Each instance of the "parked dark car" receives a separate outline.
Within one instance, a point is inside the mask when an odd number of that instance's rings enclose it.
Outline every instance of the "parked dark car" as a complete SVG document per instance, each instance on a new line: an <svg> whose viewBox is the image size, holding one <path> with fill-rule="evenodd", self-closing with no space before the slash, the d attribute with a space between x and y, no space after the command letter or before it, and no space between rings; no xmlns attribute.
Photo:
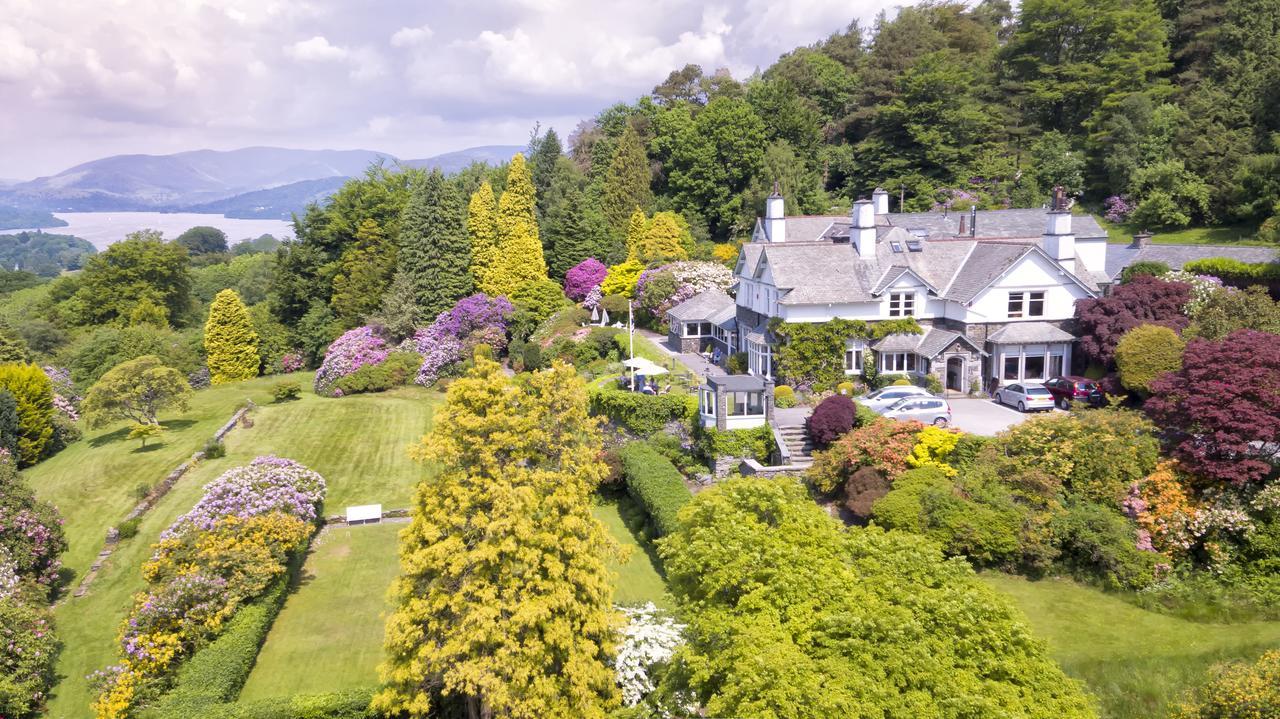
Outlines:
<svg viewBox="0 0 1280 719"><path fill-rule="evenodd" d="M1100 407L1106 404L1105 396L1095 381L1081 376L1059 376L1046 381L1044 385L1054 397L1056 406L1064 410L1069 409L1072 403L1076 401L1082 402L1092 407Z"/></svg>

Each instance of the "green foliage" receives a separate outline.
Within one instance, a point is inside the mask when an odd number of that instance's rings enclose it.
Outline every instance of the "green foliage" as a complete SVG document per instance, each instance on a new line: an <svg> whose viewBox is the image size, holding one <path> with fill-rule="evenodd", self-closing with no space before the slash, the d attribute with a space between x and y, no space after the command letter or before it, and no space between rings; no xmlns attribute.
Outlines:
<svg viewBox="0 0 1280 719"><path fill-rule="evenodd" d="M765 143L764 125L746 100L718 97L710 101L671 141L667 180L676 209L704 216L714 236L725 237L748 230L751 207L747 207L747 191L751 181L762 166Z"/></svg>
<svg viewBox="0 0 1280 719"><path fill-rule="evenodd" d="M774 398L776 407L781 408L787 408L794 407L797 403L797 399L794 391L789 385L779 385L774 388Z"/></svg>
<svg viewBox="0 0 1280 719"><path fill-rule="evenodd" d="M301 384L298 382L280 382L272 385L272 395L276 402L283 402L298 399L301 394Z"/></svg>
<svg viewBox="0 0 1280 719"><path fill-rule="evenodd" d="M1210 189L1200 178L1185 169L1183 162L1179 160L1165 160L1137 170L1132 180L1131 192L1140 199L1129 219L1130 223L1143 228L1185 227L1194 221L1201 220L1208 214Z"/></svg>
<svg viewBox="0 0 1280 719"><path fill-rule="evenodd" d="M1053 518L1050 529L1061 548L1060 564L1085 580L1100 580L1106 588L1136 590L1149 586L1154 580L1155 564L1162 558L1156 552L1144 552L1135 547L1133 525L1116 510L1092 502L1072 501L1066 504L1064 512Z"/></svg>
<svg viewBox="0 0 1280 719"><path fill-rule="evenodd" d="M475 287L481 292L493 296L500 294L500 287L495 283L499 280L494 274L497 270L498 252L497 203L492 185L484 181L469 199L466 224L472 253L469 265Z"/></svg>
<svg viewBox="0 0 1280 719"><path fill-rule="evenodd" d="M30 352L26 342L4 323L0 320L0 363L21 363L30 361Z"/></svg>
<svg viewBox="0 0 1280 719"><path fill-rule="evenodd" d="M1175 715L1178 719L1250 719L1280 715L1280 651L1268 651L1253 664L1237 663L1215 667L1209 682L1192 693L1180 707Z"/></svg>
<svg viewBox="0 0 1280 719"><path fill-rule="evenodd" d="M339 379L335 385L344 395L385 391L411 382L422 364L422 357L415 352L405 351L391 352L381 363L362 366Z"/></svg>
<svg viewBox="0 0 1280 719"><path fill-rule="evenodd" d="M123 521L118 524L116 528L118 536L120 540L126 540L132 538L137 535L140 523L140 518L136 517L135 518Z"/></svg>
<svg viewBox="0 0 1280 719"><path fill-rule="evenodd" d="M642 393L607 389L593 389L590 398L592 413L604 416L640 436L648 436L662 429L668 422L687 420L697 412L697 401L693 396L680 394L648 395Z"/></svg>
<svg viewBox="0 0 1280 719"><path fill-rule="evenodd" d="M1123 386L1132 391L1144 393L1150 393L1151 382L1166 372L1174 372L1181 368L1185 342L1171 329L1157 325L1141 325L1126 332L1116 347L1115 360Z"/></svg>
<svg viewBox="0 0 1280 719"><path fill-rule="evenodd" d="M604 178L601 193L602 209L610 231L620 235L625 233L632 213L638 209L645 212L653 201L650 185L650 165L639 137L631 123L627 123L618 141Z"/></svg>
<svg viewBox="0 0 1280 719"><path fill-rule="evenodd" d="M1200 338L1217 341L1239 329L1250 329L1280 335L1280 302L1271 298L1266 288L1255 284L1241 291L1215 291L1200 305L1193 315L1191 324L1183 333L1185 338Z"/></svg>
<svg viewBox="0 0 1280 719"><path fill-rule="evenodd" d="M157 231L134 232L101 253L90 257L79 279L79 288L75 293L76 321L82 324L103 324L127 319L135 304L145 299L165 309L167 322L176 325L183 321L191 305L191 283L188 271L189 260L187 250L180 245L164 242Z"/></svg>
<svg viewBox="0 0 1280 719"><path fill-rule="evenodd" d="M192 392L187 380L177 371L163 365L160 359L152 354L122 363L105 374L89 390L82 404L82 411L91 427L96 427L118 419L127 419L139 424L156 425L158 412L171 408L186 411Z"/></svg>
<svg viewBox="0 0 1280 719"><path fill-rule="evenodd" d="M52 613L38 600L30 601L16 593L0 597L0 632L6 640L0 656L0 716L16 719L33 719L44 715L44 702L50 688L56 681L55 667L58 645L53 633Z"/></svg>
<svg viewBox="0 0 1280 719"><path fill-rule="evenodd" d="M911 380L905 377L899 377L893 380L890 384L893 386L908 386L912 384Z"/></svg>
<svg viewBox="0 0 1280 719"><path fill-rule="evenodd" d="M21 430L21 419L19 414L17 401L14 395L6 389L0 389L0 447L9 452L11 457L19 457Z"/></svg>
<svg viewBox="0 0 1280 719"><path fill-rule="evenodd" d="M1137 276L1149 276L1158 278L1169 272L1170 268L1166 263L1152 260L1143 260L1127 266L1121 271L1120 278L1120 282L1123 284L1128 282Z"/></svg>
<svg viewBox="0 0 1280 719"><path fill-rule="evenodd" d="M851 339L878 339L896 333L922 334L923 330L912 317L901 320L887 320L872 324L859 320L838 319L822 323L774 323L771 330L783 340L775 352L779 373L790 384L803 390L818 391L834 389L838 383L845 381L844 366L845 343Z"/></svg>
<svg viewBox="0 0 1280 719"><path fill-rule="evenodd" d="M146 355L157 355L166 364L185 374L197 371L203 364L199 351L203 336L197 328L180 332L149 326L123 328L101 327L81 336L61 352L63 363L70 368L74 381L80 386L91 385L110 369L126 361Z"/></svg>
<svg viewBox="0 0 1280 719"><path fill-rule="evenodd" d="M547 259L551 276L558 279L565 278L567 271L589 257L593 257L608 262L616 259L615 243L610 239L605 217L574 181L570 180L568 186L564 189L561 201L548 212L544 225L544 236L548 251Z"/></svg>
<svg viewBox="0 0 1280 719"><path fill-rule="evenodd" d="M173 241L186 248L191 255L201 255L226 253L228 249L226 233L212 226L197 226L184 231Z"/></svg>
<svg viewBox="0 0 1280 719"><path fill-rule="evenodd" d="M219 636L191 656L179 670L173 687L153 707L142 714L143 719L163 719L204 715L206 707L234 700L251 672L259 650L288 594L289 582L296 573L299 563L296 559L287 573L281 575L258 599L238 609Z"/></svg>
<svg viewBox="0 0 1280 719"><path fill-rule="evenodd" d="M0 268L20 268L22 275L46 277L56 277L64 271L80 269L88 258L96 253L96 249L88 241L68 235L52 234L41 232L21 232L0 236ZM10 277L8 282L13 282L18 277ZM19 275L15 272L8 274Z"/></svg>
<svg viewBox="0 0 1280 719"><path fill-rule="evenodd" d="M366 219L361 221L356 231L354 242L347 246L333 267L332 291L329 303L338 319L346 328L361 324L362 320L379 307L383 293L390 283L396 266L397 250L394 239L387 236L385 229L374 220Z"/></svg>
<svg viewBox="0 0 1280 719"><path fill-rule="evenodd" d="M666 536L676 531L679 526L678 513L693 497L685 485L683 476L670 461L655 449L643 442L631 442L620 451L624 477L629 495L646 510L658 536Z"/></svg>
<svg viewBox="0 0 1280 719"><path fill-rule="evenodd" d="M205 459L214 459L224 457L226 453L225 445L222 441L211 438L204 445L203 451Z"/></svg>
<svg viewBox="0 0 1280 719"><path fill-rule="evenodd" d="M1247 263L1229 258L1207 258L1184 263L1183 270L1188 273L1211 275L1231 283L1254 283L1280 280L1280 263Z"/></svg>
<svg viewBox="0 0 1280 719"><path fill-rule="evenodd" d="M545 277L538 280L527 282L519 286L511 293L510 298L514 306L529 313L536 322L541 323L550 317L556 312L570 303L560 285L549 279Z"/></svg>
<svg viewBox="0 0 1280 719"><path fill-rule="evenodd" d="M607 275L601 286L602 293L606 296L621 296L629 298L634 297L635 287L640 275L644 270L646 266L637 260L629 259L621 263L610 267Z"/></svg>
<svg viewBox="0 0 1280 719"><path fill-rule="evenodd" d="M211 306L204 332L204 344L212 385L245 380L257 376L261 362L259 354L259 339L245 306L234 290L227 289L218 293Z"/></svg>
<svg viewBox="0 0 1280 719"><path fill-rule="evenodd" d="M452 307L461 298L472 294L474 284L470 269L473 249L467 233L466 218L462 198L452 183L448 182L439 170L435 170L415 186L403 216L399 241L399 266L409 279L414 288L416 302L424 318L433 318Z"/></svg>
<svg viewBox="0 0 1280 719"><path fill-rule="evenodd" d="M766 425L750 429L720 430L713 428L696 427L698 451L701 455L708 458L725 457L750 457L766 463L774 448L775 444L771 428Z"/></svg>
<svg viewBox="0 0 1280 719"><path fill-rule="evenodd" d="M1091 717L1095 714L1081 689L1063 674L1009 603L980 583L965 563L945 560L934 544L920 537L873 528L847 528L814 503L800 486L784 479L734 478L699 493L680 515L680 528L659 544L669 583L690 626L661 686L666 695L687 688L710 716L815 719L837 716L985 716L1009 712L1022 717Z"/></svg>
<svg viewBox="0 0 1280 719"><path fill-rule="evenodd" d="M43 457L53 434L53 391L51 383L41 368L33 364L0 363L0 388L9 393L15 399L18 424L17 458L20 466L31 466Z"/></svg>
<svg viewBox="0 0 1280 719"><path fill-rule="evenodd" d="M891 481L908 468L907 459L916 443L918 434L923 427L920 422L890 420L878 416L868 423L859 422L857 427L841 436L827 449L814 454L814 463L806 473L806 479L821 492L832 492L849 481L856 472L864 468L875 470Z"/></svg>
<svg viewBox="0 0 1280 719"><path fill-rule="evenodd" d="M205 719L375 719L378 715L369 709L372 690L353 690L346 692L295 696L220 704L198 704L199 715ZM176 703L171 707L161 707L143 714L139 719L184 719L189 716L189 707Z"/></svg>
<svg viewBox="0 0 1280 719"><path fill-rule="evenodd" d="M726 367L728 372L733 375L740 375L748 373L748 365L749 357L747 352L735 352L730 354L726 362Z"/></svg>
<svg viewBox="0 0 1280 719"><path fill-rule="evenodd" d="M162 425L144 422L134 424L131 428L126 438L130 440L140 440L142 448L146 448L148 440L157 439L163 436L165 431Z"/></svg>

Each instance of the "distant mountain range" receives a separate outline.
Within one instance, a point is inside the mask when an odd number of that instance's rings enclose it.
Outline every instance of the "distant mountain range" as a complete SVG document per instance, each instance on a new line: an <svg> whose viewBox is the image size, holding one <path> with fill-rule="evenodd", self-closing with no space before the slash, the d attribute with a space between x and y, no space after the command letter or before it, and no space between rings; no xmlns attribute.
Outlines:
<svg viewBox="0 0 1280 719"><path fill-rule="evenodd" d="M297 150L267 147L254 147L228 151L199 150L168 155L120 155L87 162L49 177L0 185L0 209L64 212L129 211L165 211L208 212L241 218L287 218L310 203L328 196L349 178L362 174L369 165L379 161L417 167L438 167L447 173L455 172L476 161L495 164L508 160L522 146L492 146L472 148L423 159L402 161L391 154L365 150Z"/></svg>

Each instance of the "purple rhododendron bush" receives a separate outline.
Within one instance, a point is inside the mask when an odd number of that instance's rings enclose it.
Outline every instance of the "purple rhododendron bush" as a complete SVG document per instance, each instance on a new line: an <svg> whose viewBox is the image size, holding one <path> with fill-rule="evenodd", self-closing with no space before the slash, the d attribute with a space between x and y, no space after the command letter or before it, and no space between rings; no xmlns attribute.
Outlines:
<svg viewBox="0 0 1280 719"><path fill-rule="evenodd" d="M139 594L120 634L121 662L95 675L99 695L93 707L99 719L123 718L167 689L182 662L220 632L239 607L260 595L287 571L289 558L308 544L326 487L323 477L293 460L263 455L246 466L231 469L209 484L198 504L164 531L142 570L148 588Z"/></svg>
<svg viewBox="0 0 1280 719"><path fill-rule="evenodd" d="M571 299L577 302L583 301L592 290L599 287L603 282L608 272L608 267L598 260L590 257L566 271L564 287L565 294Z"/></svg>
<svg viewBox="0 0 1280 719"><path fill-rule="evenodd" d="M314 387L316 394L324 396L333 395L338 381L365 366L378 364L385 360L391 349L380 328L372 326L364 326L347 331L329 346L320 367L315 374Z"/></svg>
<svg viewBox="0 0 1280 719"><path fill-rule="evenodd" d="M418 385L427 386L434 384L446 369L468 357L478 345L485 344L491 348L495 356L506 348L508 324L514 312L514 306L504 297L489 297L481 292L459 300L452 309L440 314L431 325L418 331L402 343L400 349L417 352L424 358L415 380Z"/></svg>

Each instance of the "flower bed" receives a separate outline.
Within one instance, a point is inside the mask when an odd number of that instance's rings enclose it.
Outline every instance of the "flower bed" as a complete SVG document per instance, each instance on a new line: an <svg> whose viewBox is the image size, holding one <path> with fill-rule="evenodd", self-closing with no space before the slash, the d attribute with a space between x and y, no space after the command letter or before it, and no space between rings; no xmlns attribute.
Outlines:
<svg viewBox="0 0 1280 719"><path fill-rule="evenodd" d="M170 684L179 667L193 652L219 633L242 605L259 596L286 571L290 558L305 547L314 531L318 505L324 498L325 484L321 476L292 460L264 455L246 466L229 470L207 486L204 495L191 511L177 519L162 535L142 573L148 589L135 596L135 605L120 632L122 662L96 675L99 692L94 708L99 719L128 716L136 706L154 701Z"/></svg>
<svg viewBox="0 0 1280 719"><path fill-rule="evenodd" d="M378 364L385 360L391 348L378 329L371 326L364 326L346 332L330 345L320 366L315 375L314 388L318 395L335 396L336 382L364 366Z"/></svg>
<svg viewBox="0 0 1280 719"><path fill-rule="evenodd" d="M430 326L420 330L402 343L400 349L416 352L424 357L414 382L424 386L433 385L448 367L467 358L476 347L482 344L488 345L495 356L506 348L508 323L514 313L513 305L504 297L492 297L479 293L462 299L451 309L440 314Z"/></svg>

